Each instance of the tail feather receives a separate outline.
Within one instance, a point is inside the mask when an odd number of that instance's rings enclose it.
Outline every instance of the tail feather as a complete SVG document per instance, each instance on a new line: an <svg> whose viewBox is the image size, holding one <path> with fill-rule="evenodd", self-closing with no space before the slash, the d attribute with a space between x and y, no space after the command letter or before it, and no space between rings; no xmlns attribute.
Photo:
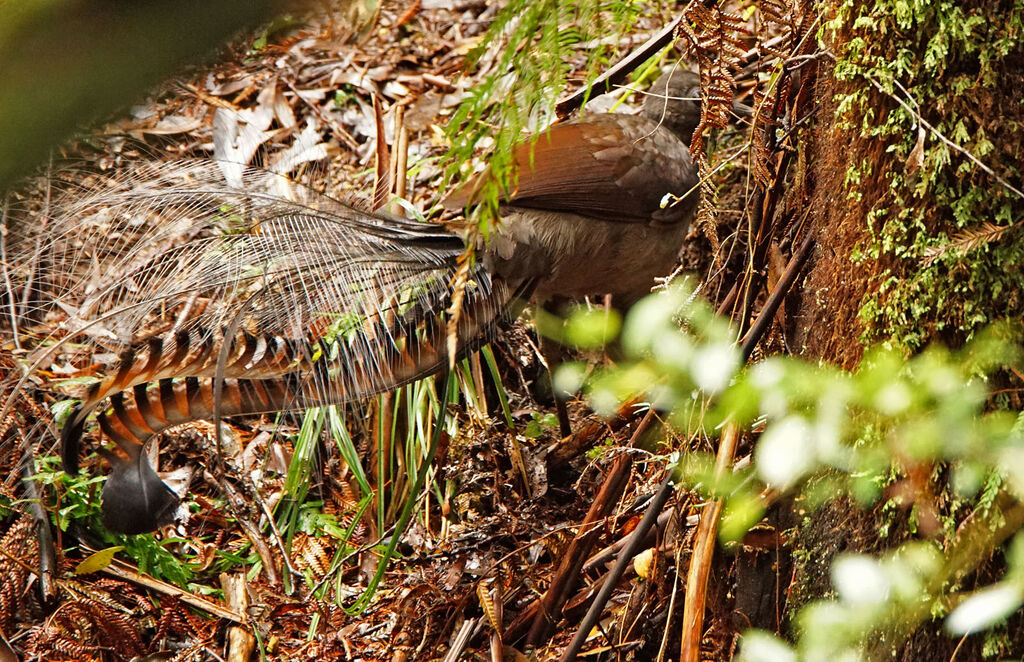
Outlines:
<svg viewBox="0 0 1024 662"><path fill-rule="evenodd" d="M87 412L83 413L83 405L78 405L72 411L70 416L61 431L61 456L63 468L67 474L77 475L80 467L79 459L81 440L84 430Z"/></svg>
<svg viewBox="0 0 1024 662"><path fill-rule="evenodd" d="M266 340L266 358L280 373L270 377L247 377L274 372L251 357L249 368L235 364L236 370L226 370L222 380L220 415L229 416L273 412L342 403L396 388L440 371L450 362L445 338L448 331L450 296L438 298L432 294L413 301L403 315L388 324L378 320L346 338L318 339L315 343ZM127 451L129 446L142 447L148 439L166 429L192 420L213 419L215 411L214 391L217 379L206 362L192 361L186 364L195 374L182 375L186 368L180 369L175 379L164 377L153 383L132 382L151 372L120 369L102 394L98 388L89 401L94 409L106 395L111 405L96 418L105 435ZM464 300L455 331L457 339L456 361L491 339L501 323L516 318L534 286L529 282L514 287L479 270L470 281L474 291ZM62 434L62 455L66 467L77 467L80 442L88 409L83 402ZM149 365L150 360L126 355L134 367Z"/></svg>
<svg viewBox="0 0 1024 662"><path fill-rule="evenodd" d="M146 438L170 425L213 415L220 408L228 415L342 402L406 383L445 367L453 290L464 247L461 238L430 224L365 212L309 190L270 172L211 162L136 164L136 173L91 177L89 187L55 194L51 222L19 239L12 264L37 264L39 254L47 255L48 271L39 278L48 296L32 304L31 315L42 315L58 307L67 317L67 329L121 342L152 335L149 330L174 321L177 331L152 337L127 350L87 392L61 432L63 462L69 472L77 472L82 433L91 414L108 402L97 423L131 458ZM455 330L459 355L488 335L501 317L514 315L513 295L525 284L497 282L481 271L473 273ZM152 475L137 466L132 478L119 474L120 485L149 484ZM58 343L38 354L34 368L44 365L60 350ZM213 407L214 383L225 379L221 407Z"/></svg>

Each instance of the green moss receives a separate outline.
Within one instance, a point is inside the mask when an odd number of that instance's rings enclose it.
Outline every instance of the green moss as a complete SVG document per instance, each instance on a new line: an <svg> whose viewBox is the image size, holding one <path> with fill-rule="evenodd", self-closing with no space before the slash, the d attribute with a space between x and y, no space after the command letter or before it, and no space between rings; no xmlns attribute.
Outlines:
<svg viewBox="0 0 1024 662"><path fill-rule="evenodd" d="M1020 128L1024 115L1024 1L968 2L913 0L849 0L838 5L825 31L837 56L835 75L843 91L836 97L840 125L856 135L846 179L850 205L863 205L871 240L853 256L858 260L879 260L884 267L860 310L865 342L891 341L914 351L933 338L959 345L991 322L1024 314L1024 232L1011 225L1024 219L1024 202L963 155L926 130L922 137L913 114L893 99L901 99L953 143L974 155L1009 182L1020 182L1021 145ZM985 223L1009 229L996 236L982 232Z"/></svg>

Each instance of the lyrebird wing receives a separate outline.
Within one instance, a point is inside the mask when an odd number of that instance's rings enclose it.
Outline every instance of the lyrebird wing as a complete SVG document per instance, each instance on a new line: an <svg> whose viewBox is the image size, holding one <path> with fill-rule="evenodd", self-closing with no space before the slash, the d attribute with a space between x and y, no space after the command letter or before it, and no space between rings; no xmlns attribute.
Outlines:
<svg viewBox="0 0 1024 662"><path fill-rule="evenodd" d="M516 180L512 191L501 200L509 206L568 212L614 221L672 223L690 219L693 205L689 204L668 208L664 203L666 194L685 195L697 182L697 175L686 146L672 133L652 120L639 116L606 114L590 116L582 120L555 125L538 135L535 141L520 144L515 151ZM485 173L458 189L444 200L445 207L454 210L475 202L484 178L490 175Z"/></svg>

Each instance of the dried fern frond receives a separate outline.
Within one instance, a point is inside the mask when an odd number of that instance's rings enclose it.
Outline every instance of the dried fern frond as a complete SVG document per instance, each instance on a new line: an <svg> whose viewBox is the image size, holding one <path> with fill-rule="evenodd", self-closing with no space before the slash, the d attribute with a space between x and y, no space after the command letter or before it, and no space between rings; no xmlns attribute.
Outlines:
<svg viewBox="0 0 1024 662"><path fill-rule="evenodd" d="M1020 226L1024 220L1010 225L998 225L990 221L986 221L979 226L967 229L953 235L949 243L942 246L933 246L925 249L922 261L925 266L929 266L948 252L955 251L965 254L985 245L999 241L1008 230Z"/></svg>
<svg viewBox="0 0 1024 662"><path fill-rule="evenodd" d="M44 624L34 628L26 648L29 652L41 654L50 659L55 651L72 659L90 659L99 655L103 650L114 650L126 658L143 654L146 649L130 617L103 604L86 598L82 598L63 603Z"/></svg>
<svg viewBox="0 0 1024 662"><path fill-rule="evenodd" d="M297 533L293 541L291 553L297 568L310 571L315 581L322 579L330 570L332 549L319 538L301 533Z"/></svg>
<svg viewBox="0 0 1024 662"><path fill-rule="evenodd" d="M725 11L717 3L710 8L699 2L689 4L680 27L680 35L699 66L701 81L702 113L701 122L694 134L690 147L692 156L697 164L706 159L703 132L710 128L723 128L727 126L736 92L736 84L733 73L740 68L740 60L747 49L744 40L749 34L745 20L739 15Z"/></svg>
<svg viewBox="0 0 1024 662"><path fill-rule="evenodd" d="M30 516L22 516L8 529L0 540L0 547L5 551L5 555L0 556L0 574L4 579L0 584L0 627L6 632L11 632L17 614L23 605L24 593L28 588L31 575L28 569L34 565L34 560L38 555L39 539L35 532L36 523ZM22 560L20 564L13 559Z"/></svg>
<svg viewBox="0 0 1024 662"><path fill-rule="evenodd" d="M701 194L695 222L712 244L712 251L717 257L720 253L717 229L718 191L705 147L704 136L706 129L723 128L728 125L736 94L736 83L732 73L740 68L740 61L745 49L744 40L749 33L742 17L724 10L717 4L711 7L698 3L689 3L680 24L679 34L688 50L699 65L701 96L701 121L694 132L690 145L690 152L700 174Z"/></svg>

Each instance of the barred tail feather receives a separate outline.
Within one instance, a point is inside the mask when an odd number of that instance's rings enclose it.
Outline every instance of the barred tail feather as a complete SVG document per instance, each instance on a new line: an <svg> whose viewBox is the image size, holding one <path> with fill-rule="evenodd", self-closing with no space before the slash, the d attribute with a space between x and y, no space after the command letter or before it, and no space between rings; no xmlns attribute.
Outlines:
<svg viewBox="0 0 1024 662"><path fill-rule="evenodd" d="M79 404L73 409L70 416L61 431L61 456L63 468L67 474L76 475L79 471L79 457L81 441L88 411L83 411L83 405Z"/></svg>
<svg viewBox="0 0 1024 662"><path fill-rule="evenodd" d="M305 357L288 364L294 368L270 378L240 378L229 375L245 371L226 371L223 377L219 412L223 417L289 410L347 402L396 388L442 370L450 362L445 340L449 315L445 312L451 296L422 295L398 320L386 325L379 323L366 327L346 340L319 341L315 350L296 342L288 353ZM168 428L194 420L213 419L215 411L214 393L218 377L191 375L180 379L162 378L153 383L141 382L108 395L110 406L96 417L102 432L132 458L137 458L148 439ZM530 281L514 287L502 280L493 280L481 269L471 279L473 290L464 300L455 331L458 339L455 360L464 357L492 338L500 324L517 317L534 284ZM97 388L92 399L78 406L62 432L62 457L67 471L77 472L80 442L89 410L101 399ZM129 385L134 375L146 373L134 367L150 365L150 360L127 355L124 368L104 384L108 390ZM265 366L250 370L258 374Z"/></svg>

